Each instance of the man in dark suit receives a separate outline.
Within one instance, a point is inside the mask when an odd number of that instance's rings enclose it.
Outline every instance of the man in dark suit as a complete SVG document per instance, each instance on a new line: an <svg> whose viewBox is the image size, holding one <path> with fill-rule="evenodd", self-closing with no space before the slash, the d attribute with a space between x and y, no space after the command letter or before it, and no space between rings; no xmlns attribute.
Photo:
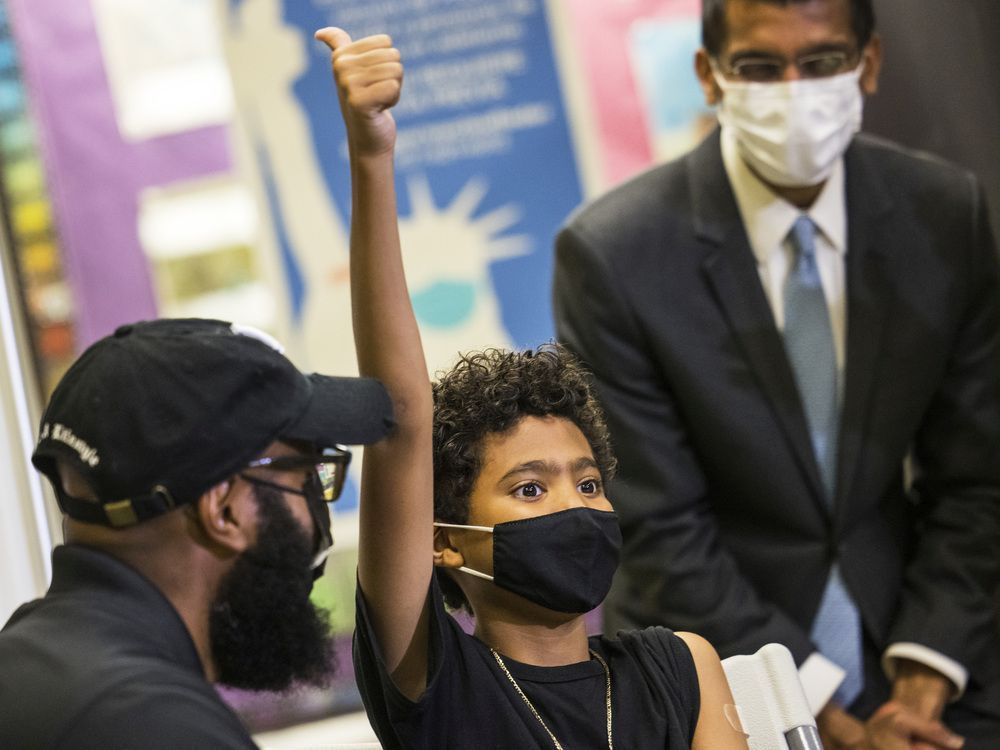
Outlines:
<svg viewBox="0 0 1000 750"><path fill-rule="evenodd" d="M870 0L704 0L703 41L695 65L709 103L718 104L721 127L689 155L637 177L576 213L558 237L554 297L558 335L589 364L597 378L620 460L620 478L611 491L625 537L622 567L605 608L608 630L657 624L701 632L726 656L780 641L794 652L828 747L855 747L864 733L861 721L889 700L968 735L968 747L995 747L1000 735L1000 643L990 609L1000 567L1000 268L984 198L974 176L945 163L859 134L862 96L876 91L881 54Z"/></svg>

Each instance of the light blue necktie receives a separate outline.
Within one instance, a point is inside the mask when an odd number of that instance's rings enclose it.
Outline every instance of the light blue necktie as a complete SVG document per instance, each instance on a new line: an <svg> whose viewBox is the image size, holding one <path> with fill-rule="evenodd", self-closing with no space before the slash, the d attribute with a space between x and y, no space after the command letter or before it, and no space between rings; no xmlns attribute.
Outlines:
<svg viewBox="0 0 1000 750"><path fill-rule="evenodd" d="M839 414L836 358L832 331L815 255L815 224L803 214L795 222L788 236L795 251L795 260L784 287L784 342L806 414L814 451L824 487L827 504L831 505L835 496ZM833 697L844 706L849 706L861 692L863 679L860 618L856 607L845 587L836 564L833 564L819 609L813 624L811 636L823 655L846 670L847 674Z"/></svg>

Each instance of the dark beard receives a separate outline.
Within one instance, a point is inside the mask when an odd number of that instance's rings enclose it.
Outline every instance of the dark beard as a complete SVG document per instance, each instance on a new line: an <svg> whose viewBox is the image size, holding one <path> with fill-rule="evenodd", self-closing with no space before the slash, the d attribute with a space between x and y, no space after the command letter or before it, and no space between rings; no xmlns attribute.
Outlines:
<svg viewBox="0 0 1000 750"><path fill-rule="evenodd" d="M209 629L210 643L220 683L240 689L282 691L297 683L328 686L333 675L333 644L327 612L317 608L309 598L313 582L312 569L313 547L305 532L286 506L282 492L255 486L260 523L256 545L241 555L222 582L210 612Z"/></svg>

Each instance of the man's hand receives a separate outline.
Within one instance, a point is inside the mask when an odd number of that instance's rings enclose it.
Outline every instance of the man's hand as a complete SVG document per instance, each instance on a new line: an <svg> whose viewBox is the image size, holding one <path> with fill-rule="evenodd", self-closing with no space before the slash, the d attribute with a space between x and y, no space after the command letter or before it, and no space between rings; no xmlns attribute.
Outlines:
<svg viewBox="0 0 1000 750"><path fill-rule="evenodd" d="M964 740L951 732L939 721L920 716L907 707L897 702L891 701L884 705L864 724L834 703L828 704L816 718L821 740L826 750L957 750L963 746Z"/></svg>
<svg viewBox="0 0 1000 750"><path fill-rule="evenodd" d="M860 720L849 714L837 704L831 702L824 707L817 717L817 725L823 745L826 750L862 750L866 748L865 741L865 726Z"/></svg>
<svg viewBox="0 0 1000 750"><path fill-rule="evenodd" d="M394 146L396 131L394 120L388 110L398 102L402 85L403 71L399 51L393 47L391 39L386 35L375 35L355 41L343 29L328 27L315 32L315 38L325 43L331 50L332 66L343 116L347 129L349 149L356 157L375 156L391 152Z"/></svg>
<svg viewBox="0 0 1000 750"><path fill-rule="evenodd" d="M952 683L937 671L921 663L907 659L898 659L891 700L886 706L894 704L906 708L912 715L933 723L939 724L946 703L953 689ZM914 750L934 750L951 746L929 741L916 740L908 747Z"/></svg>
<svg viewBox="0 0 1000 750"><path fill-rule="evenodd" d="M894 701L890 701L878 709L865 725L866 747L871 750L959 750L964 744L964 739L950 732L940 721L928 719L918 715L906 707Z"/></svg>
<svg viewBox="0 0 1000 750"><path fill-rule="evenodd" d="M907 659L898 659L896 663L896 673L893 685L892 700L910 709L916 714L924 718L934 720L940 719L946 703L954 688L951 682L939 672L921 663Z"/></svg>

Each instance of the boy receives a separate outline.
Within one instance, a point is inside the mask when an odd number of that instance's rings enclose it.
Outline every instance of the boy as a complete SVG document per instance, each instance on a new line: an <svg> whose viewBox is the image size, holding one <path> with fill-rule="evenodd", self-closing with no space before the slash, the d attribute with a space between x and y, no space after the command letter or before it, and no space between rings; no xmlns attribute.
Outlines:
<svg viewBox="0 0 1000 750"><path fill-rule="evenodd" d="M553 347L522 353L491 351L468 355L431 390L402 269L393 183L394 122L388 110L399 100L403 67L387 36L374 36L354 42L340 29L323 29L316 36L329 45L348 134L353 190L351 278L355 336L361 373L381 379L393 399L398 427L389 437L366 450L362 479L355 661L358 680L369 714L384 747L470 748L583 747L746 749L744 735L730 724L725 708L733 701L716 653L704 639L659 628L588 638L583 615L603 600L617 564L621 533L602 484L613 466L603 420L584 372L563 350ZM465 603L475 615L475 634L468 636L444 610L442 587L452 603Z"/></svg>

